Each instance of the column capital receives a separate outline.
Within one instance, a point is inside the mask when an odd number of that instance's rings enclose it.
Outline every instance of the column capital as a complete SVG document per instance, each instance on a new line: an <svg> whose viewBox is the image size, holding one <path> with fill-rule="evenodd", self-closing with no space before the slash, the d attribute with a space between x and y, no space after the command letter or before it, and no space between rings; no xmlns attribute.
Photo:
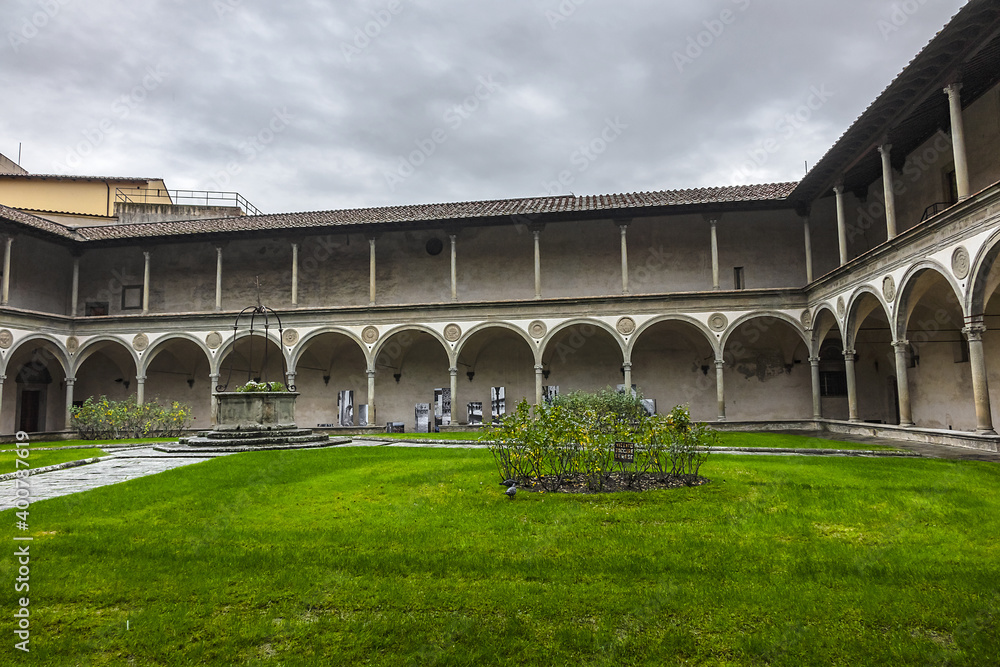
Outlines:
<svg viewBox="0 0 1000 667"><path fill-rule="evenodd" d="M450 367L449 370L450 375L454 377L458 375L459 369L456 367Z"/></svg>
<svg viewBox="0 0 1000 667"><path fill-rule="evenodd" d="M147 376L137 376L136 379L137 383L144 383L147 378L145 377Z"/></svg>
<svg viewBox="0 0 1000 667"><path fill-rule="evenodd" d="M842 181L837 181L839 182L833 186L833 192L838 196L842 196L845 192L845 187Z"/></svg>
<svg viewBox="0 0 1000 667"><path fill-rule="evenodd" d="M370 379L374 379L376 375L376 370L372 369L368 369L366 372L368 378Z"/></svg>
<svg viewBox="0 0 1000 667"><path fill-rule="evenodd" d="M809 361L812 366L818 366L821 361L821 358L817 356L809 356Z"/></svg>
<svg viewBox="0 0 1000 667"><path fill-rule="evenodd" d="M715 365L717 369L723 369L726 364L725 360L723 359L716 359L715 361Z"/></svg>
<svg viewBox="0 0 1000 667"><path fill-rule="evenodd" d="M381 237L381 234L377 232L367 231L365 233L365 237L369 242L370 244L374 245L375 241Z"/></svg>
<svg viewBox="0 0 1000 667"><path fill-rule="evenodd" d="M631 362L624 362L622 365L623 370L627 371L631 371L633 366Z"/></svg>
<svg viewBox="0 0 1000 667"><path fill-rule="evenodd" d="M962 331L968 341L981 341L983 336L987 330L986 324L981 323L974 323L976 324L971 324L963 328Z"/></svg>
<svg viewBox="0 0 1000 667"><path fill-rule="evenodd" d="M963 86L962 82L956 81L946 85L942 91L950 96L956 95L960 92Z"/></svg>
<svg viewBox="0 0 1000 667"><path fill-rule="evenodd" d="M534 368L536 375L541 375L544 371L544 366L540 364L539 365L535 365Z"/></svg>
<svg viewBox="0 0 1000 667"><path fill-rule="evenodd" d="M877 147L880 154L884 156L888 156L891 152L892 144L887 141L885 141Z"/></svg>
<svg viewBox="0 0 1000 667"><path fill-rule="evenodd" d="M218 240L212 242L212 244L216 250L219 253L229 245L229 240Z"/></svg>
<svg viewBox="0 0 1000 667"><path fill-rule="evenodd" d="M72 386L75 384L76 378L74 377L66 377L64 381L68 386ZM0 384L6 377L7 376L2 376L1 378L0 376Z"/></svg>
<svg viewBox="0 0 1000 667"><path fill-rule="evenodd" d="M152 253L152 249L150 248L142 248L142 253L145 259L149 260Z"/></svg>
<svg viewBox="0 0 1000 667"><path fill-rule="evenodd" d="M623 230L627 228L634 220L631 218L616 218L612 220L613 224Z"/></svg>
<svg viewBox="0 0 1000 667"><path fill-rule="evenodd" d="M897 341L893 341L891 344L892 346L897 352L904 351L904 352L908 350L910 344L908 340L902 339Z"/></svg>
<svg viewBox="0 0 1000 667"><path fill-rule="evenodd" d="M857 354L856 350L852 348L848 348L843 350L843 355L846 361L854 361Z"/></svg>

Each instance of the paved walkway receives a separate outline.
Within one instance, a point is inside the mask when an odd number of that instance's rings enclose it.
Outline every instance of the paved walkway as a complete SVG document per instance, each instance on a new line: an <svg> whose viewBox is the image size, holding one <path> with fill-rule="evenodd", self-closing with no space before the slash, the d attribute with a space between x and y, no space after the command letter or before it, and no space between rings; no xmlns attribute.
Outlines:
<svg viewBox="0 0 1000 667"><path fill-rule="evenodd" d="M163 453L148 447L138 447L116 451L95 463L35 474L27 478L30 484L32 502L71 494L146 476L231 454L227 452ZM1000 462L1000 453L920 443L906 443L894 440L837 434L836 439L874 445L884 445L908 450L930 458ZM351 443L333 446L376 447L485 448L487 445L445 441L429 442L410 442L388 439L358 439ZM15 507L16 480L0 481L0 511ZM795 435L830 438L830 434L815 432L794 432ZM771 452L775 455L811 455L807 449L794 454ZM728 451L733 454L765 454L769 452Z"/></svg>
<svg viewBox="0 0 1000 667"><path fill-rule="evenodd" d="M209 460L217 456L224 456L229 454L216 454L196 456L170 455L154 451L150 446L112 453L95 463L31 475L26 479L30 486L30 502L67 495L154 474L182 466ZM17 481L9 480L0 483L0 511L15 507Z"/></svg>

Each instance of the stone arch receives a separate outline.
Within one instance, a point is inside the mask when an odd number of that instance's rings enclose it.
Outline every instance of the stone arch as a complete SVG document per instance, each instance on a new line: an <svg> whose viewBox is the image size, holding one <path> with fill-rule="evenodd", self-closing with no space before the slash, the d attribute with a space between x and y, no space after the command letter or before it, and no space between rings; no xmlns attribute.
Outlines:
<svg viewBox="0 0 1000 667"><path fill-rule="evenodd" d="M977 316L983 314L991 297L1000 285L1000 264L997 260L1000 255L1000 230L996 230L987 240L980 249L971 266L967 284L966 295L964 302L966 313L972 316Z"/></svg>
<svg viewBox="0 0 1000 667"><path fill-rule="evenodd" d="M505 408L515 405L522 399L534 404L536 396L536 379L535 366L540 364L538 348L524 331L508 323L495 322L482 324L472 329L463 338L455 353L455 367L457 371L456 392L463 400L457 404L453 402L452 409L453 418L468 421L468 402L482 403L484 416L490 411L494 387L504 387Z"/></svg>
<svg viewBox="0 0 1000 667"><path fill-rule="evenodd" d="M932 285L936 277L941 279L950 287L964 318L964 296L962 290L955 281L950 271L934 260L922 260L912 265L907 271L900 282L897 299L897 307L893 329L897 340L905 338L906 330L914 308L921 297L925 295Z"/></svg>
<svg viewBox="0 0 1000 667"><path fill-rule="evenodd" d="M656 325L667 322L676 322L690 325L700 332L714 351L718 352L719 341L716 337L704 323L693 317L687 315L677 314L654 317L638 327L627 344L625 350L625 359L630 361L634 350L638 342L645 332Z"/></svg>
<svg viewBox="0 0 1000 667"><path fill-rule="evenodd" d="M70 356L62 342L56 338L47 334L39 333L33 333L15 342L12 346L0 360L0 374L7 374L9 360L13 358L14 354L23 346L34 341L43 341L49 344L46 348L52 353L55 358L60 364L65 375L69 376L69 373L72 366Z"/></svg>
<svg viewBox="0 0 1000 667"><path fill-rule="evenodd" d="M816 356L823 341L830 332L836 329L843 342L844 338L844 328L842 323L832 308L826 302L817 307L813 315L813 322L811 339L811 355Z"/></svg>
<svg viewBox="0 0 1000 667"><path fill-rule="evenodd" d="M73 357L72 373L74 377L87 359L95 353L100 351L102 347L106 347L106 344L113 344L119 346L127 352L133 361L138 376L141 365L141 359L129 342L116 336L97 336L88 339L82 344Z"/></svg>
<svg viewBox="0 0 1000 667"><path fill-rule="evenodd" d="M892 312L888 305L879 293L869 285L865 285L858 288L851 294L843 327L844 341L846 348L854 349L856 337L861 326L866 319L880 307L880 312L885 318L887 322L892 323ZM890 323L890 333L892 328Z"/></svg>
<svg viewBox="0 0 1000 667"><path fill-rule="evenodd" d="M760 311L749 313L735 320L723 336L720 348L725 363L721 366L727 418L737 420L802 419L812 416L812 376L809 362L810 342L798 321L785 313L773 311Z"/></svg>
<svg viewBox="0 0 1000 667"><path fill-rule="evenodd" d="M546 386L559 387L558 391L563 392L581 389L591 391L598 390L607 386L616 386L624 381L626 352L624 342L615 329L601 321L585 318L574 318L561 323L550 331L543 341L540 352L541 363Z"/></svg>
<svg viewBox="0 0 1000 667"><path fill-rule="evenodd" d="M552 328L542 340L540 346L540 351L539 356L544 357L551 342L559 333L573 326L593 326L602 330L609 334L616 342L621 350L623 361L627 358L627 353L626 346L623 339L614 327L600 320L588 318L571 318L560 323Z"/></svg>
<svg viewBox="0 0 1000 667"><path fill-rule="evenodd" d="M189 341L199 348L204 354L211 370L213 362L213 356L210 350L203 340L192 334L184 332L174 332L164 336L151 345L141 358L140 369L140 375L144 375L155 359L164 349L172 343L181 340Z"/></svg>
<svg viewBox="0 0 1000 667"><path fill-rule="evenodd" d="M279 337L269 331L267 335L258 331L254 331L251 337L246 331L241 331L235 336L230 335L219 349L212 367L213 374L219 375L219 382L221 386L226 386L228 390L232 390L234 383L242 384L245 380L231 373L232 365L227 366L226 362L229 357L238 346L251 345L248 341L252 336L254 345L261 343L277 348L277 356L281 362L281 377L271 377L274 364L274 359L268 354L268 366L273 367L268 369L268 381L285 381L284 375L289 367L288 360L288 354ZM248 362L253 365L253 358ZM249 366L247 370L253 371Z"/></svg>
<svg viewBox="0 0 1000 667"><path fill-rule="evenodd" d="M383 333L379 340L373 348L370 354L370 360L372 367L376 364L378 357L382 354L390 339L397 335L408 331L424 333L429 335L438 341L448 356L450 363L454 358L453 351L449 343L444 339L442 334L430 327L424 325L414 324L398 325Z"/></svg>
<svg viewBox="0 0 1000 667"><path fill-rule="evenodd" d="M369 367L374 356L370 354L367 346L357 334L348 328L337 326L324 326L303 336L295 346L289 356L289 369L294 371L297 367L299 361L304 353L313 342L318 338L326 334L340 334L356 343L358 347L364 356Z"/></svg>
<svg viewBox="0 0 1000 667"><path fill-rule="evenodd" d="M716 338L702 322L685 315L671 315L654 318L639 328L629 343L628 361L631 365L631 379L646 400L651 400L657 412L665 413L678 404L689 406L692 417L697 420L715 419L718 415L716 360L718 355Z"/></svg>
<svg viewBox="0 0 1000 667"><path fill-rule="evenodd" d="M527 331L513 324L506 322L485 322L477 325L466 332L463 335L456 345L455 352L455 360L459 358L470 338L481 331L493 328L502 328L513 332L523 339L529 346L532 350L535 358L535 363L540 363L540 357L541 347L537 346Z"/></svg>

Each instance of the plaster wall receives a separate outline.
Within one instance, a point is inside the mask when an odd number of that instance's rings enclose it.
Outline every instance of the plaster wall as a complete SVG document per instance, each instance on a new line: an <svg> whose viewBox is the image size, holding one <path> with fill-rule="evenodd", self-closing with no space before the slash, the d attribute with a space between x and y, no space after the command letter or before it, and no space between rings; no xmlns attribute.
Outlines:
<svg viewBox="0 0 1000 667"><path fill-rule="evenodd" d="M975 193L1000 180L1000 84L977 100L965 110L963 115L966 138L967 159L969 164L971 193Z"/></svg>
<svg viewBox="0 0 1000 667"><path fill-rule="evenodd" d="M107 302L109 306L109 314L134 313L142 311L128 310L123 311L121 307L122 285L142 285L144 272L144 260L141 250L136 247L118 248L92 249L85 252L80 259L80 266L78 315L84 315L87 302Z"/></svg>
<svg viewBox="0 0 1000 667"><path fill-rule="evenodd" d="M458 301L486 301L516 299L532 299L534 295L534 253L533 234L524 226L505 225L496 227L472 227L462 230L457 238ZM543 295L545 286L545 258L543 254ZM445 252L449 251L446 238ZM543 239L546 232L542 232Z"/></svg>
<svg viewBox="0 0 1000 667"><path fill-rule="evenodd" d="M328 235L307 237L301 241L299 251L298 286L298 299L300 307L360 306L369 304L369 242L362 234L330 234ZM289 261L286 284L290 295L291 275L291 265Z"/></svg>
<svg viewBox="0 0 1000 667"><path fill-rule="evenodd" d="M620 235L618 227L608 220L595 220L548 224L541 233L540 242L542 295L546 297L565 297L622 294ZM533 268L530 274L533 286Z"/></svg>
<svg viewBox="0 0 1000 667"><path fill-rule="evenodd" d="M440 303L451 300L450 255L450 242L446 234L439 230L416 230L403 232L386 233L376 241L376 258L377 303L384 304ZM435 255L428 254L427 242L435 238L443 244L440 253ZM367 265L362 275L367 283L369 272Z"/></svg>
<svg viewBox="0 0 1000 667"><path fill-rule="evenodd" d="M150 266L150 312L179 312L196 311L209 312L215 309L216 252L214 247L206 243L158 245L151 255ZM225 281L227 256L223 250L223 276ZM139 285L143 281L140 274Z"/></svg>
<svg viewBox="0 0 1000 667"><path fill-rule="evenodd" d="M10 305L14 307L61 315L69 313L72 272L72 259L69 251L60 246L26 236L19 236L14 239L12 247L12 260L10 290Z"/></svg>

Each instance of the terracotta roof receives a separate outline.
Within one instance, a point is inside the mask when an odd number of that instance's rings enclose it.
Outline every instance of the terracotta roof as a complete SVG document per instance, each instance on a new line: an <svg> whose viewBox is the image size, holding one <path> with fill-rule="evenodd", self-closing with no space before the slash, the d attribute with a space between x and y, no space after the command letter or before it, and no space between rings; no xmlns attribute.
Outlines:
<svg viewBox="0 0 1000 667"><path fill-rule="evenodd" d="M0 219L4 219L36 230L55 235L61 238L79 241L84 239L70 227L33 215L29 214L7 206L0 204Z"/></svg>
<svg viewBox="0 0 1000 667"><path fill-rule="evenodd" d="M585 196L563 196L383 207L162 222L119 225L83 226L75 228L81 238L90 241L122 240L136 238L157 238L188 235L262 231L280 229L291 230L328 227L430 222L457 220L515 217L529 218L559 213L608 212L610 216L619 215L626 216L642 208L731 204L746 202L782 202L795 187L795 183L778 183L622 194Z"/></svg>

